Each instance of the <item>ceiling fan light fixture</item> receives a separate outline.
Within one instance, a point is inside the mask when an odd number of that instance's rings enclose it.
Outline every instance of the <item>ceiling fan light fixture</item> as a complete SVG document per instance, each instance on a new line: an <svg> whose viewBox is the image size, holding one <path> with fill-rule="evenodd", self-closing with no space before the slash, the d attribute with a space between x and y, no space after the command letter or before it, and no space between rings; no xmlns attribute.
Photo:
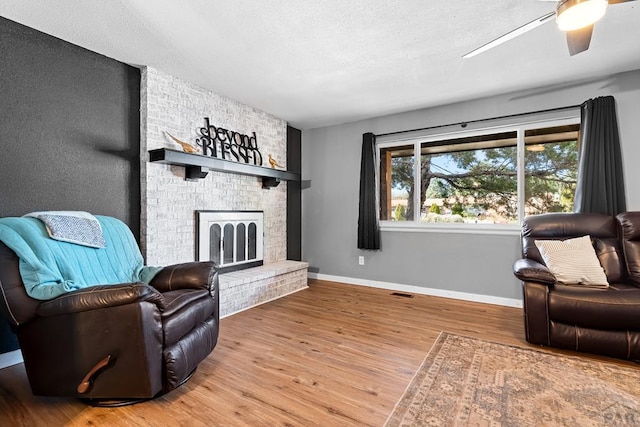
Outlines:
<svg viewBox="0 0 640 427"><path fill-rule="evenodd" d="M560 30L565 31L573 31L591 25L603 17L606 11L608 4L608 0L561 0L558 4L556 12L556 21Z"/></svg>

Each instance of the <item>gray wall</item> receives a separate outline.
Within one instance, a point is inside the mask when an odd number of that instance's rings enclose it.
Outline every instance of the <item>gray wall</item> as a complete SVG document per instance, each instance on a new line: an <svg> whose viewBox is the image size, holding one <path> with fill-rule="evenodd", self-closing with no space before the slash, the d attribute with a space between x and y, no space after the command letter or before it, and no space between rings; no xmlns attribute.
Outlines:
<svg viewBox="0 0 640 427"><path fill-rule="evenodd" d="M140 218L139 128L140 74L139 70L0 17L0 216L19 216L35 210L82 210L116 217L126 222L138 237ZM18 342L0 317L0 353L16 349Z"/></svg>
<svg viewBox="0 0 640 427"><path fill-rule="evenodd" d="M378 252L357 250L357 230L360 153L363 133L370 132L377 134L454 123L579 104L587 99L604 95L613 95L616 99L625 171L628 210L639 210L640 154L640 74L639 70L588 82L574 82L558 87L549 87L355 122L304 131L303 136L303 260L310 262L310 270L321 274L394 283L506 298L520 299L520 286L511 273L512 264L520 255L520 241L517 235L438 233L432 232L413 233L390 231L382 233L382 250ZM359 266L357 260L363 254L366 266Z"/></svg>

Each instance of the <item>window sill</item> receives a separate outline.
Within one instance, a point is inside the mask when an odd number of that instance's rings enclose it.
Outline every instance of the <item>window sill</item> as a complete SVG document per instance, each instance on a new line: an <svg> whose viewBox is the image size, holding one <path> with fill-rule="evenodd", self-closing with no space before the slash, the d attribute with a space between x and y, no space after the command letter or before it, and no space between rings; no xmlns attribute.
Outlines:
<svg viewBox="0 0 640 427"><path fill-rule="evenodd" d="M510 235L519 236L521 232L521 227L513 224L506 225L496 224L454 224L405 222L387 221L380 221L380 227L381 231L386 232L390 231L395 232L419 232L442 233L482 234L503 235Z"/></svg>

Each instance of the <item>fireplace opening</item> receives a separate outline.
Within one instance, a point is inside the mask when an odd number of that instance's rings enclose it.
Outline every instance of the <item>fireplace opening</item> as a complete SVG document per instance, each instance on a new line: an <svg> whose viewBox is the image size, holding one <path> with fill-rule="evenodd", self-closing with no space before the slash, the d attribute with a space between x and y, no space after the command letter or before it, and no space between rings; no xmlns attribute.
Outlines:
<svg viewBox="0 0 640 427"><path fill-rule="evenodd" d="M200 210L195 212L197 217L196 250L196 260L201 261L214 261L218 267L218 271L222 273L263 265L263 244L264 232L263 228L264 216L263 211L208 211Z"/></svg>

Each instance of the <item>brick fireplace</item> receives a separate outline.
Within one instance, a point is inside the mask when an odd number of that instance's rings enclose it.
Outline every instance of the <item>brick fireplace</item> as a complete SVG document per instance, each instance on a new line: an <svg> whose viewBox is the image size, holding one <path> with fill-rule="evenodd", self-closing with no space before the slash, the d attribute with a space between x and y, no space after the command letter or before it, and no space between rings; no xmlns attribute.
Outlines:
<svg viewBox="0 0 640 427"><path fill-rule="evenodd" d="M210 171L206 178L196 181L186 181L184 167L148 163L148 150L163 148L182 149L166 135L166 131L182 140L193 143L198 136L197 131L205 116L218 126L245 134L256 133L259 148L265 159L269 153L282 165L286 167L286 122L259 110L239 103L146 66L141 73L141 150L140 154L141 194L141 249L148 265L165 265L197 260L196 236L197 232L196 211L260 211L264 212L263 227L263 266L253 273L241 272L243 276L230 272L222 282L232 287L241 282L244 289L225 292L221 285L221 314L228 314L296 290L306 287L306 264L286 262L287 234L286 213L287 183L283 182L276 188L264 189L259 178L223 172ZM248 275L263 277L264 284L255 283ZM297 275L296 279L276 278L282 275ZM245 302L238 304L238 298L246 298ZM268 283L267 276L272 277L272 283Z"/></svg>

